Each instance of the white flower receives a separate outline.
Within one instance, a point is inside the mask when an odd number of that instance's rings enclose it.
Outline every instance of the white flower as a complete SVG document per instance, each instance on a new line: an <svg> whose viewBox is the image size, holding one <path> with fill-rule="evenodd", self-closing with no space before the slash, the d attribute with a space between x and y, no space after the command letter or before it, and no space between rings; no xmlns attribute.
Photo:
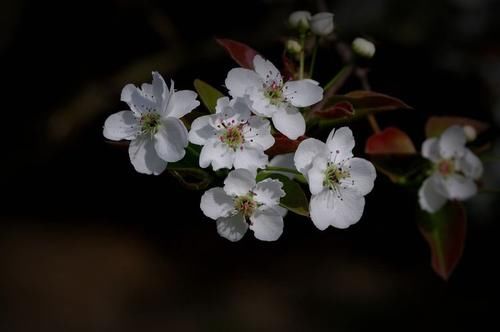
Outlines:
<svg viewBox="0 0 500 332"><path fill-rule="evenodd" d="M225 82L226 86L229 90L229 94L234 97L248 97L253 111L258 115L271 118L276 129L289 138L294 140L305 133L305 122L303 116L296 107L306 107L314 104L320 101L323 97L323 89L319 87L317 82L310 80L301 80L284 82L280 73L277 69L271 62L264 59L259 55L256 55L253 60L255 71L242 68L234 68L229 72Z"/></svg>
<svg viewBox="0 0 500 332"><path fill-rule="evenodd" d="M422 146L422 155L426 158L433 162L434 167L431 175L423 183L419 191L419 202L422 209L428 212L433 213L437 211L445 204L447 200L456 200L461 201L466 200L473 196L477 193L477 186L475 180L479 179L483 172L483 167L481 162L477 156L465 147L466 141L466 136L463 127L455 126L451 126L438 138L431 138L426 140Z"/></svg>
<svg viewBox="0 0 500 332"><path fill-rule="evenodd" d="M310 215L313 222L319 230L325 230L329 225L339 228L346 228L355 223L362 217L365 201L364 196L372 190L376 174L374 167L369 161L359 158L353 158L352 151L355 144L352 132L349 128L343 127L337 130L332 130L325 144L317 139L309 138L300 143L294 158L296 168L307 178L312 196L310 202Z"/></svg>
<svg viewBox="0 0 500 332"><path fill-rule="evenodd" d="M287 168L293 171L295 171L294 157L294 153L285 153L287 154L283 154L277 155L270 160L269 165L270 166L278 167ZM273 173L281 174L286 176L290 179L293 179L294 176L293 173L278 171L273 171Z"/></svg>
<svg viewBox="0 0 500 332"><path fill-rule="evenodd" d="M329 12L320 12L311 17L310 23L311 25L311 31L315 34L319 36L324 36L328 35L333 32L334 28L334 22L333 20L334 14Z"/></svg>
<svg viewBox="0 0 500 332"><path fill-rule="evenodd" d="M230 172L224 182L224 188L216 187L205 192L201 199L200 207L204 214L210 218L216 220L217 230L220 235L231 241L239 241L250 227L256 238L263 241L275 241L280 237L283 231L283 216L287 211L279 206L280 200L285 194L280 181L272 179L266 179L256 184L254 174L244 169L237 169Z"/></svg>
<svg viewBox="0 0 500 332"><path fill-rule="evenodd" d="M258 168L264 168L268 162L268 156L263 152L274 144L274 138L271 134L269 121L253 115L250 109L243 99L237 98L231 101L226 96L217 100L216 114L199 117L193 121L189 135L190 142L199 145L203 145L199 161L200 167L205 168L211 164L214 170L225 168L231 169L233 167L247 169L255 173Z"/></svg>
<svg viewBox="0 0 500 332"><path fill-rule="evenodd" d="M373 57L376 51L375 45L370 41L367 40L363 38L356 38L352 43L352 48L354 52L360 56L364 57L369 59Z"/></svg>
<svg viewBox="0 0 500 332"><path fill-rule="evenodd" d="M311 13L307 11L296 11L289 15L289 23L292 28L296 28L302 30L307 30L309 27L309 22L311 18Z"/></svg>
<svg viewBox="0 0 500 332"><path fill-rule="evenodd" d="M191 90L174 91L174 81L171 81L170 91L159 73L153 72L153 84L142 84L140 89L131 84L124 87L121 94L121 100L128 104L132 111L121 111L110 116L105 120L103 135L109 140L130 140L129 151L130 160L137 172L158 175L164 171L168 162L175 162L181 160L185 154L185 149L188 144L188 133L180 118L190 112L200 104L196 99L197 94Z"/></svg>

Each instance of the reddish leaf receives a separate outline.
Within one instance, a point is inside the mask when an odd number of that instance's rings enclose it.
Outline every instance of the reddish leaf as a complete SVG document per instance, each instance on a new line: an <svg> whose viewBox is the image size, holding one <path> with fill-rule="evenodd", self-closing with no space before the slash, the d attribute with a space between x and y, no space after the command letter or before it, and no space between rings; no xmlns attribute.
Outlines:
<svg viewBox="0 0 500 332"><path fill-rule="evenodd" d="M445 116L437 117L439 116L435 116L428 119L425 128L426 137L435 137L439 136L449 127L453 125L465 126L469 126L473 127L476 131L478 135L485 131L489 128L489 124L479 121L463 117Z"/></svg>
<svg viewBox="0 0 500 332"><path fill-rule="evenodd" d="M295 64L293 60L289 58L286 54L286 52L283 52L282 59L283 65L283 69L282 73L284 81L292 80L296 79L297 73L297 69Z"/></svg>
<svg viewBox="0 0 500 332"><path fill-rule="evenodd" d="M437 274L444 279L447 280L457 265L462 256L466 234L466 216L463 206L457 202L449 203L435 214L421 212L418 224L419 229L430 247L432 259L432 267Z"/></svg>
<svg viewBox="0 0 500 332"><path fill-rule="evenodd" d="M369 137L366 143L365 148L365 152L368 154L415 154L416 152L415 146L410 138L406 133L399 129L394 127L389 127L378 133L376 133Z"/></svg>
<svg viewBox="0 0 500 332"><path fill-rule="evenodd" d="M259 53L247 45L240 42L229 39L216 38L216 42L223 46L235 62L239 64L242 68L253 69L253 58Z"/></svg>
<svg viewBox="0 0 500 332"><path fill-rule="evenodd" d="M352 116L354 113L354 106L349 102L345 101L335 104L330 107L317 112L316 113L317 116L321 118L331 119L332 118L338 118Z"/></svg>
<svg viewBox="0 0 500 332"><path fill-rule="evenodd" d="M357 113L361 111L370 113L375 112L402 109L411 109L411 107L402 101L396 98L376 92L364 90L360 90L356 91L353 91L345 95L337 95L330 98L325 104L326 108L339 102L348 102L352 104Z"/></svg>
<svg viewBox="0 0 500 332"><path fill-rule="evenodd" d="M265 152L270 156L273 156L281 154L291 153L296 151L298 146L300 142L307 138L306 136L301 136L296 140L292 140L280 133L273 134L275 140L275 144Z"/></svg>

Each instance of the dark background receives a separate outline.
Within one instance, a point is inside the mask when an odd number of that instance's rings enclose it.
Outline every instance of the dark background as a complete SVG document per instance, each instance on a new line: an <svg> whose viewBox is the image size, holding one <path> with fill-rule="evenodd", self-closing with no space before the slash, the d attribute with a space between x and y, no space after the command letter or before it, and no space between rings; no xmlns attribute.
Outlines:
<svg viewBox="0 0 500 332"><path fill-rule="evenodd" d="M466 249L462 261L448 283L438 278L430 268L429 252L415 225L415 194L392 185L380 174L360 222L349 229L319 231L306 220L290 214L285 222L285 232L277 243L261 243L248 234L240 243L231 243L217 235L214 222L208 221L198 208L200 193L185 190L172 177L139 175L129 163L127 152L103 141L102 126L107 115L126 108L118 99L124 84L150 81L152 69L174 79L178 89L191 89L194 77L222 86L227 71L235 65L213 41L216 35L246 42L275 62L279 59L288 15L292 10L307 9L313 12L326 8L334 12L337 32L348 41L361 34L377 41L377 54L372 62L371 83L375 90L401 98L416 110L382 115L379 119L382 125L397 124L411 134L418 147L424 138L423 126L428 115L465 115L490 122L496 128L500 123L500 2L492 0L395 1L391 0L297 1L146 1L120 0L54 2L50 1L2 0L0 7L0 50L2 161L0 165L1 212L0 217L0 331L364 331L378 329L417 331L475 330L495 317L494 303L498 301L498 195L481 194L467 204L469 219ZM323 83L341 67L331 49L320 52L318 78ZM488 188L499 188L498 164L487 163L485 181ZM360 153L370 127L362 122L353 125ZM358 88L356 81L349 81L346 88Z"/></svg>

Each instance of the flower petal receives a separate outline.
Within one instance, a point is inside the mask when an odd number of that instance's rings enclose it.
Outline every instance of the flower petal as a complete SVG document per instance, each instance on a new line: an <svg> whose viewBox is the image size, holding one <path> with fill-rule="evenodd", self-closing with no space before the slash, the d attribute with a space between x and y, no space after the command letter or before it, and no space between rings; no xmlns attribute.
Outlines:
<svg viewBox="0 0 500 332"><path fill-rule="evenodd" d="M258 239L262 241L274 241L278 239L283 232L283 217L274 209L257 209L250 218L251 223L249 227L254 233L254 236Z"/></svg>
<svg viewBox="0 0 500 332"><path fill-rule="evenodd" d="M216 170L223 168L232 168L234 159L234 151L216 139L211 139L204 145L201 151L199 159L199 163L200 167L205 168L212 164L213 169Z"/></svg>
<svg viewBox="0 0 500 332"><path fill-rule="evenodd" d="M287 168L292 170L296 170L294 160L294 153L286 153L288 154L283 154L277 155L270 160L269 165L270 166ZM290 179L294 178L294 174L286 172L272 171L275 173L281 174L289 178Z"/></svg>
<svg viewBox="0 0 500 332"><path fill-rule="evenodd" d="M234 168L242 168L247 169L254 173L256 173L257 168L265 168L268 162L268 156L264 152L262 148L248 144L244 144L241 148L236 150L235 154L234 163Z"/></svg>
<svg viewBox="0 0 500 332"><path fill-rule="evenodd" d="M229 195L236 196L240 196L248 194L256 184L255 175L249 171L245 169L235 169L229 173L224 182L224 191Z"/></svg>
<svg viewBox="0 0 500 332"><path fill-rule="evenodd" d="M466 200L477 194L477 186L474 180L470 179L458 174L453 174L448 176L444 180L444 185L446 190L448 194L447 196L449 199L453 199L461 201Z"/></svg>
<svg viewBox="0 0 500 332"><path fill-rule="evenodd" d="M307 80L301 80L297 81L289 81L284 85L283 90L285 98L293 105L297 107L305 107L310 106L317 103L323 99L323 89L319 86Z"/></svg>
<svg viewBox="0 0 500 332"><path fill-rule="evenodd" d="M295 140L300 136L304 135L306 126L305 121L301 113L294 107L286 107L288 108L281 109L275 112L272 116L273 123L277 130L279 131L290 139Z"/></svg>
<svg viewBox="0 0 500 332"><path fill-rule="evenodd" d="M331 225L337 228L346 228L353 224L357 223L360 219L363 213L365 202L365 198L356 191L349 188L345 188L347 189L342 189L336 198L332 215Z"/></svg>
<svg viewBox="0 0 500 332"><path fill-rule="evenodd" d="M217 116L215 115L207 115L205 116L201 116L197 118L192 122L190 130L188 136L191 143L199 145L205 145L209 139L214 138L217 133L211 124L213 123L213 119Z"/></svg>
<svg viewBox="0 0 500 332"><path fill-rule="evenodd" d="M445 158L457 157L461 157L465 152L466 137L464 132L463 127L455 126L451 126L442 134L439 140L440 155Z"/></svg>
<svg viewBox="0 0 500 332"><path fill-rule="evenodd" d="M158 175L162 173L167 166L167 162L159 157L154 147L153 141L149 137L141 136L136 139L131 141L129 148L129 156L132 164L137 172L145 174L151 174Z"/></svg>
<svg viewBox="0 0 500 332"><path fill-rule="evenodd" d="M232 197L228 196L224 190L219 187L215 187L217 188L212 188L204 193L201 198L200 207L203 213L208 217L215 220L221 217L226 217L230 215L234 210L234 202Z"/></svg>
<svg viewBox="0 0 500 332"><path fill-rule="evenodd" d="M457 160L458 167L466 176L476 180L482 176L483 172L483 166L481 160L472 152L468 149L465 150L463 157Z"/></svg>
<svg viewBox="0 0 500 332"><path fill-rule="evenodd" d="M332 215L334 207L335 201L335 196L333 192L325 188L321 193L311 196L310 205L310 213L311 219L316 227L320 230L325 230L331 223Z"/></svg>
<svg viewBox="0 0 500 332"><path fill-rule="evenodd" d="M266 117L270 117L277 112L280 111L280 108L270 102L269 98L265 96L262 90L256 88L252 88L248 90L248 98L251 104L252 109L255 114L261 116Z"/></svg>
<svg viewBox="0 0 500 332"><path fill-rule="evenodd" d="M264 150L268 149L274 145L275 141L274 137L271 134L271 129L270 122L262 118L256 116L252 116L248 121L248 127L246 127L246 131L244 133L245 141L252 144L257 144Z"/></svg>
<svg viewBox="0 0 500 332"><path fill-rule="evenodd" d="M277 68L270 61L265 59L260 55L256 55L253 60L254 67L255 71L266 84L266 85L270 85L274 83L279 86L281 86L283 82L281 74Z"/></svg>
<svg viewBox="0 0 500 332"><path fill-rule="evenodd" d="M247 94L247 90L252 87L261 87L262 83L263 83L258 74L251 70L242 68L235 68L230 70L225 81L225 85L229 91L229 94L233 97L243 97Z"/></svg>
<svg viewBox="0 0 500 332"><path fill-rule="evenodd" d="M420 188L418 193L419 203L421 208L426 211L430 213L434 213L438 211L446 202L448 199L435 190L434 183L429 177L423 183Z"/></svg>
<svg viewBox="0 0 500 332"><path fill-rule="evenodd" d="M216 108L216 113L221 113L225 108L230 106L230 101L229 97L221 97L217 99L215 110Z"/></svg>
<svg viewBox="0 0 500 332"><path fill-rule="evenodd" d="M182 159L185 154L185 149L188 145L188 133L183 123L177 118L168 117L162 120L162 124L155 136L155 148L160 158L161 158L168 162L176 162Z"/></svg>
<svg viewBox="0 0 500 332"><path fill-rule="evenodd" d="M180 118L184 116L200 105L200 102L196 99L197 95L194 91L188 90L180 90L182 91L177 91L173 93L168 104L165 114L167 116L176 118Z"/></svg>
<svg viewBox="0 0 500 332"><path fill-rule="evenodd" d="M130 140L135 139L138 129L138 120L132 111L122 111L111 115L106 119L104 126L103 134L105 138L112 140L117 141L124 139Z"/></svg>
<svg viewBox="0 0 500 332"><path fill-rule="evenodd" d="M434 162L438 162L441 159L439 147L439 140L436 138L430 138L426 140L425 140L423 144L422 145L422 156Z"/></svg>
<svg viewBox="0 0 500 332"><path fill-rule="evenodd" d="M307 177L307 174L312 165L314 158L319 155L327 156L327 145L319 140L313 138L309 138L301 142L298 147L295 153L294 158L294 163L297 170Z"/></svg>
<svg viewBox="0 0 500 332"><path fill-rule="evenodd" d="M355 141L351 130L347 127L342 127L336 130L334 128L329 135L326 143L331 154L330 159L333 162L338 163L352 157L352 150L355 145Z"/></svg>
<svg viewBox="0 0 500 332"><path fill-rule="evenodd" d="M243 237L246 232L248 228L248 224L246 223L244 218L242 214L239 213L229 217L224 217L218 218L216 222L217 226L217 231L219 235L233 242L239 241Z"/></svg>
<svg viewBox="0 0 500 332"><path fill-rule="evenodd" d="M312 166L308 172L308 179L310 191L312 195L320 194L325 188L324 184L325 176L325 172L327 168L327 160L324 156L318 155L313 161Z"/></svg>
<svg viewBox="0 0 500 332"><path fill-rule="evenodd" d="M169 103L170 92L162 76L157 72L152 73L153 78L152 85L152 93L155 101L158 106L158 110L163 113L164 107ZM146 93L149 93L149 91L142 90ZM173 90L173 84L172 87Z"/></svg>
<svg viewBox="0 0 500 332"><path fill-rule="evenodd" d="M285 193L282 188L283 184L279 180L273 179L268 178L256 184L252 191L255 194L254 199L259 203L263 204L267 206L272 207L276 206L280 204L280 198L285 196Z"/></svg>
<svg viewBox="0 0 500 332"><path fill-rule="evenodd" d="M361 195L365 195L369 193L373 189L374 183L376 176L376 171L372 163L364 159L360 158L352 158L346 162L344 167L347 167L350 177L346 179L342 184L343 185L350 187L355 190Z"/></svg>

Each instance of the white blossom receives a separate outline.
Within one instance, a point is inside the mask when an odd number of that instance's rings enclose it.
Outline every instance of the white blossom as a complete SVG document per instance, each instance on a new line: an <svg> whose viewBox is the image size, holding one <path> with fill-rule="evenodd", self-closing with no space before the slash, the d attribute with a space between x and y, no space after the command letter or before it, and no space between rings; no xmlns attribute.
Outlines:
<svg viewBox="0 0 500 332"><path fill-rule="evenodd" d="M296 168L307 178L312 196L310 202L310 216L317 229L324 230L330 225L339 228L346 228L360 220L363 213L365 202L364 196L372 190L376 174L373 165L365 159L353 157L352 150L355 144L352 132L349 128L343 127L337 130L332 130L325 144L317 139L309 138L300 143L294 158Z"/></svg>
<svg viewBox="0 0 500 332"><path fill-rule="evenodd" d="M311 30L313 33L319 36L326 36L333 32L334 28L334 19L333 21L334 14L329 12L321 12L312 16L310 20Z"/></svg>
<svg viewBox="0 0 500 332"><path fill-rule="evenodd" d="M448 200L454 200L463 201L469 199L477 193L477 186L475 182L482 176L483 170L483 166L478 157L465 146L467 139L463 127L457 126L451 126L438 138L431 138L426 140L422 146L422 155L433 163L433 169L431 174L423 183L419 191L419 202L422 209L431 213L437 212Z"/></svg>
<svg viewBox="0 0 500 332"><path fill-rule="evenodd" d="M251 110L243 99L237 98L231 101L226 96L217 100L216 114L199 117L193 121L189 135L189 140L194 144L203 145L200 155L199 163L200 167L205 168L212 164L214 171L223 168L243 168L255 173L258 168L264 168L268 162L268 158L264 151L271 147L275 141L271 134L269 121L260 117L252 115Z"/></svg>
<svg viewBox="0 0 500 332"><path fill-rule="evenodd" d="M234 97L244 97L248 99L254 113L260 116L272 118L272 121L277 130L289 138L294 140L305 133L305 120L297 108L310 106L322 100L323 96L323 89L319 87L317 82L310 80L299 80L284 82L280 73L270 61L263 59L259 54L253 58L254 70L242 68L234 68L228 74L225 83L230 95Z"/></svg>
<svg viewBox="0 0 500 332"><path fill-rule="evenodd" d="M283 231L283 220L286 210L279 206L280 200L285 194L282 188L282 184L279 180L267 179L256 183L254 174L245 169L237 169L230 172L224 182L224 188L216 187L205 192L201 199L200 208L206 216L216 221L218 234L232 242L241 240L249 227L253 232L256 238L263 241L275 241L280 237Z"/></svg>
<svg viewBox="0 0 500 332"><path fill-rule="evenodd" d="M136 171L141 173L158 175L164 171L168 162L175 162L181 160L185 154L185 149L188 144L188 133L180 118L190 112L200 104L196 99L198 94L189 90L175 91L173 80L169 89L159 73L153 72L153 84L142 84L141 89L131 84L124 87L121 94L121 100L128 104L130 111L123 111L113 114L106 119L104 126L103 135L108 139L116 141L123 140L130 140L129 151L129 157Z"/></svg>

